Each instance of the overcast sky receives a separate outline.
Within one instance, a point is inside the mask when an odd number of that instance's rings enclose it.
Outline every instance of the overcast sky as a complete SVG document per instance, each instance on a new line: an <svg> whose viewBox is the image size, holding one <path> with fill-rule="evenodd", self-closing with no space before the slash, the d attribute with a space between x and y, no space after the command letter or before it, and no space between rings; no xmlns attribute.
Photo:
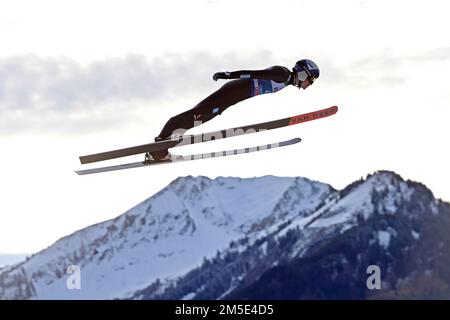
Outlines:
<svg viewBox="0 0 450 320"><path fill-rule="evenodd" d="M423 182L440 198L450 201L448 154L450 92L447 78L450 72L449 6L446 1L301 1L159 1L33 1L2 1L0 16L0 146L1 150L0 253L30 253L45 248L59 238L89 225L113 218L155 193L177 177L189 175L254 177L264 175L303 176L341 188L361 177L380 169L393 170L406 178ZM168 118L192 107L226 82L212 82L213 72L265 68L276 64L290 68L301 58L314 59L321 69L321 78L305 92L291 87L275 94L259 96L235 105L213 120L190 131L194 133L281 118L336 105L340 108L338 114L326 119L257 135L180 148L176 153L222 150L274 142L300 136L303 142L294 146L247 155L186 163L87 176L77 176L73 171L80 168L79 155L145 143L153 140ZM113 163L134 161L142 157L131 157Z"/></svg>

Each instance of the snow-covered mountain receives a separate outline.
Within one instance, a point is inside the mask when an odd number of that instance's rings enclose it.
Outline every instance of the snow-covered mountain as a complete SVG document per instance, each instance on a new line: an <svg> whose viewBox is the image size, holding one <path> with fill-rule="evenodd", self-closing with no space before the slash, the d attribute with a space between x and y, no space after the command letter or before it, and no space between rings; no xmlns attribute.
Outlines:
<svg viewBox="0 0 450 320"><path fill-rule="evenodd" d="M394 173L383 171L356 182L341 191L330 191L328 197L310 214L301 214L294 205L282 209L290 212L288 220L280 224L274 224L266 228L265 233L256 234L231 244L227 249L220 252L212 259L205 260L203 264L174 281L157 281L145 289L137 292L130 298L139 299L343 299L397 298L420 299L433 298L450 299L450 271L448 267L450 259L450 205L435 199L430 191L421 184L404 180ZM367 286L367 268L374 265L380 267L382 284L380 290L369 290Z"/></svg>
<svg viewBox="0 0 450 320"><path fill-rule="evenodd" d="M231 242L245 237L263 233L285 220L298 215L310 215L334 190L329 185L300 178L280 178L269 176L254 179L220 178L213 180L203 177L190 177L178 178L161 191L115 219L91 226L59 240L48 248L34 255L22 263L0 269L0 299L106 299L127 297L161 279L168 282L202 264L203 259L212 258L218 251L226 249ZM68 276L66 272L69 265L78 265L81 271L81 290L68 290L66 284Z"/></svg>
<svg viewBox="0 0 450 320"><path fill-rule="evenodd" d="M117 218L94 225L59 240L53 245L18 264L0 269L0 299L100 299L123 298L141 299L304 298L333 298L450 297L450 272L447 267L450 260L450 205L434 198L432 193L422 184L404 180L393 172L381 171L355 182L339 192L326 184L302 178L284 178L269 176L248 179L191 177L179 178L158 193ZM367 266L376 264L382 269L383 290L369 292L366 286ZM68 265L78 265L81 271L81 290L67 290Z"/></svg>

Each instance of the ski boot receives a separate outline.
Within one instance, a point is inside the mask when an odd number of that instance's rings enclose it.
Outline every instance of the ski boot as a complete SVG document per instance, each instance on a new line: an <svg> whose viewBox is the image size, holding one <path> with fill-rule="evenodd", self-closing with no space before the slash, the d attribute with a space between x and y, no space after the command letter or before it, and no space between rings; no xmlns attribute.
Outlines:
<svg viewBox="0 0 450 320"><path fill-rule="evenodd" d="M168 152L167 151L166 155L161 158L155 158L153 155L154 152L147 152L145 155L145 161L143 161L147 164L158 162L164 162L171 161L172 159L172 155Z"/></svg>
<svg viewBox="0 0 450 320"><path fill-rule="evenodd" d="M170 161L171 159L171 155L168 151L168 149L164 149L166 150L162 150L147 152L145 155L145 163L149 163L166 161ZM161 141L166 139L155 137L155 142Z"/></svg>

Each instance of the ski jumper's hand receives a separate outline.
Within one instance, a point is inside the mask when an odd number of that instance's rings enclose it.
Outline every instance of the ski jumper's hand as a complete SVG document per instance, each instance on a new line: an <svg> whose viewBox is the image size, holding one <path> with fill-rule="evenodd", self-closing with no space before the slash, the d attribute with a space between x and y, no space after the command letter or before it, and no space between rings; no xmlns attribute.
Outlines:
<svg viewBox="0 0 450 320"><path fill-rule="evenodd" d="M230 79L230 73L228 72L218 72L213 75L213 80L216 81L219 79Z"/></svg>

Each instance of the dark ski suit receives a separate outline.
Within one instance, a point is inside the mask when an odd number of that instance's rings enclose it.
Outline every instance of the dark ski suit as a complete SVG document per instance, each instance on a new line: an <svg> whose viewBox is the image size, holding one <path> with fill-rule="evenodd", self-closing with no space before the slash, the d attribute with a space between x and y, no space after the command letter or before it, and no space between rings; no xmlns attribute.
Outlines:
<svg viewBox="0 0 450 320"><path fill-rule="evenodd" d="M228 82L216 91L207 97L191 109L187 111L170 118L163 128L156 140L167 139L175 132L182 133L198 124L206 122L219 115L229 107L239 102L257 95L276 92L293 83L293 78L290 70L281 66L274 66L267 69L250 71L246 70L230 72L226 79L237 79Z"/></svg>

